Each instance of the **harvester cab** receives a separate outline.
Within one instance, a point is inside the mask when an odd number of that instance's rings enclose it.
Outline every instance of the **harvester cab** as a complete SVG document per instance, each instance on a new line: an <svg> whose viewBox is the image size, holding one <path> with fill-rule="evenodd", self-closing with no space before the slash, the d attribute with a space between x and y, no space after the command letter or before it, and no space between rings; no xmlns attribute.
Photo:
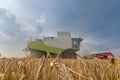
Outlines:
<svg viewBox="0 0 120 80"><path fill-rule="evenodd" d="M72 38L72 48L77 51L81 48L80 47L81 38Z"/></svg>

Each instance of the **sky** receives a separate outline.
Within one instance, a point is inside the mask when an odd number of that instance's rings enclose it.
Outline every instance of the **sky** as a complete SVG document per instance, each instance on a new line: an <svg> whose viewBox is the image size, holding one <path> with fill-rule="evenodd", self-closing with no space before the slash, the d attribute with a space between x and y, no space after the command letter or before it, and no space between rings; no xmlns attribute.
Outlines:
<svg viewBox="0 0 120 80"><path fill-rule="evenodd" d="M30 36L53 36L59 31L64 31L71 32L72 36L75 37L80 37L84 39L81 43L81 48L80 53L84 52L86 51L91 53L98 52L110 51L116 56L120 55L120 36L119 38L120 30L120 0L0 0L0 51L3 56L10 57L24 57L26 53L23 53L23 50L26 46Z"/></svg>

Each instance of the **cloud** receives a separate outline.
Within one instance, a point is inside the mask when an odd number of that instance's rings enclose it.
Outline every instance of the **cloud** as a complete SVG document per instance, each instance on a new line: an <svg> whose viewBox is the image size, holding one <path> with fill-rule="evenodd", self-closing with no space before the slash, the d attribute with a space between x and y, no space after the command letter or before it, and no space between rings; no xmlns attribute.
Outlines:
<svg viewBox="0 0 120 80"><path fill-rule="evenodd" d="M18 22L17 17L8 10L4 8L0 8L0 42L1 46L0 44L0 49L4 50L5 53L9 55L7 56L21 56L23 55L22 50L23 49L25 48L25 44L30 36L35 35L37 35L41 33L42 31L42 29L40 25L39 24L35 24L31 25L26 23L25 25L24 23L22 24L19 20Z"/></svg>
<svg viewBox="0 0 120 80"><path fill-rule="evenodd" d="M10 37L1 31L0 32L0 38L8 38Z"/></svg>
<svg viewBox="0 0 120 80"><path fill-rule="evenodd" d="M98 48L96 47L102 45L106 42L101 40L95 39L91 36L85 36L84 35L83 40L81 43L81 49L83 50L87 50L96 51L94 50Z"/></svg>
<svg viewBox="0 0 120 80"><path fill-rule="evenodd" d="M116 44L115 43L111 43L111 41L110 40L106 40L97 38L95 38L92 36L86 36L82 38L84 39L81 43L81 47L80 45L81 48L79 52L81 54L89 54L96 53L105 52L109 52L109 51L113 53L114 56L119 56L120 54L120 49L116 47L115 48Z"/></svg>
<svg viewBox="0 0 120 80"><path fill-rule="evenodd" d="M46 19L45 15L42 14L39 19L36 20L36 22L41 24L42 25L46 23Z"/></svg>
<svg viewBox="0 0 120 80"><path fill-rule="evenodd" d="M114 56L120 56L120 49L119 48L108 50L112 52Z"/></svg>
<svg viewBox="0 0 120 80"><path fill-rule="evenodd" d="M17 21L16 23L16 16L15 18L14 14L10 13L10 11L4 8L0 8L0 22L1 20L0 25L0 42L1 46L0 44L0 49L4 50L2 54L4 55L5 53L9 55L5 55L7 56L11 55L12 56L14 56L16 53L18 56L23 55L15 52L17 52L20 51L20 53L22 52L21 51L20 49L22 49L22 45L21 45L24 40L23 36L24 37L25 36L24 32L21 31L21 23L20 25ZM18 49L14 49L15 47L18 48L16 47L21 47Z"/></svg>
<svg viewBox="0 0 120 80"><path fill-rule="evenodd" d="M15 16L9 12L9 11L3 8L0 8L0 21L2 22L0 23L0 35L1 35L1 39L6 39L7 40L7 39L10 40L11 38L13 38L18 35L18 33L20 33L20 25L18 23L16 23L16 21L15 21ZM7 37L9 37L7 38ZM9 39L10 38L10 39Z"/></svg>
<svg viewBox="0 0 120 80"><path fill-rule="evenodd" d="M119 27L120 23L119 22L120 20L119 15L120 11L118 9L119 5L119 1L113 1L105 0L99 1L91 0L93 1L77 0L71 1L67 0L55 1L57 0L47 1L47 4L45 0L40 0L36 2L33 0L30 1L26 0L18 0L13 2L8 0L3 0L5 1L0 0L0 7L5 7L6 8L10 10L3 9L0 8L0 44L3 44L10 47L10 45L20 44L24 45L23 43L28 36L37 35L45 33L47 33L47 35L52 32L63 31L69 31L74 35L76 34L80 36L84 39L82 43L81 44L81 50L84 49L89 49L93 51L103 51L113 49L117 49L115 48L120 47L119 40L120 42L119 33ZM46 14L44 14L40 12L44 12Z"/></svg>
<svg viewBox="0 0 120 80"><path fill-rule="evenodd" d="M23 34L26 34L28 36L33 36L38 35L42 33L42 28L40 24L37 23L33 25L27 24L23 24L21 27L21 31L25 33Z"/></svg>

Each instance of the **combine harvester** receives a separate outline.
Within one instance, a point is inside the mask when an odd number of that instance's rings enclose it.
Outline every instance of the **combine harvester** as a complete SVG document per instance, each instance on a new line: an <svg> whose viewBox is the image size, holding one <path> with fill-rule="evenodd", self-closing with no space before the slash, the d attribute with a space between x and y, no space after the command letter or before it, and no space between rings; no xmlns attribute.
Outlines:
<svg viewBox="0 0 120 80"><path fill-rule="evenodd" d="M60 56L62 58L67 58L72 59L76 58L76 54L77 55L75 51L81 50L80 49L80 44L83 39L81 38L72 38L70 34L70 32L58 32L57 35L57 37L42 37L42 39L39 38L35 39L30 39L30 41L29 41L26 49L25 49L28 53L29 51L29 57L40 57L44 55L47 56L48 54L49 53L51 57L58 57L56 56L60 53L59 57Z"/></svg>

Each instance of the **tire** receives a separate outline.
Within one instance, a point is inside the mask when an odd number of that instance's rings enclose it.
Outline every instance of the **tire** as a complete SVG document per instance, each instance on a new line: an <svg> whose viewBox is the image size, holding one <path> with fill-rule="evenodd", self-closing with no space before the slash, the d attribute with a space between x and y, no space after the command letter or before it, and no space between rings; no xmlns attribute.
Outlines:
<svg viewBox="0 0 120 80"><path fill-rule="evenodd" d="M67 49L65 50L61 53L61 57L65 59L65 58L68 59L75 59L77 54L76 54L74 50L70 48L71 49Z"/></svg>

